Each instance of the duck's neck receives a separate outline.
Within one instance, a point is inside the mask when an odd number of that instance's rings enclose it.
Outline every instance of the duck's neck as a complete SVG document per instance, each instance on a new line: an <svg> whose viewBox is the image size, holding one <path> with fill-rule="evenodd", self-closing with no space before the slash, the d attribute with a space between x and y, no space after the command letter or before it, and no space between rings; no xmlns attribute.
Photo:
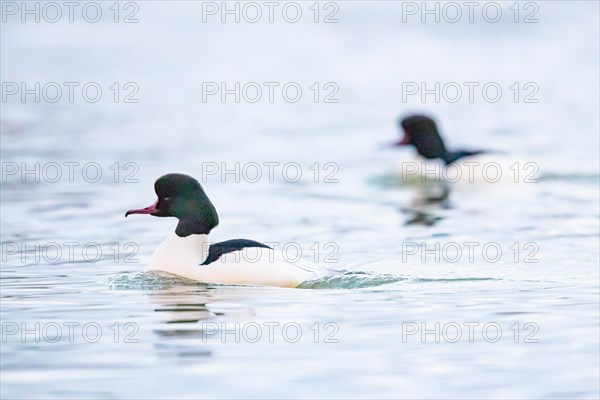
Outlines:
<svg viewBox="0 0 600 400"><path fill-rule="evenodd" d="M155 251L149 263L149 269L159 269L164 271L171 272L170 269L192 268L196 268L206 259L208 252L208 235L202 234L193 234L185 237L181 237L174 233L161 243Z"/></svg>

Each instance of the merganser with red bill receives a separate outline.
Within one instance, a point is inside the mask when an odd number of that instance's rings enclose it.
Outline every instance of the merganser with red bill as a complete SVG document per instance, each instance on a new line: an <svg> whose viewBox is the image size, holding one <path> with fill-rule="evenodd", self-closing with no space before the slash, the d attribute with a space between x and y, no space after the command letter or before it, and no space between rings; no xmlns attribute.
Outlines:
<svg viewBox="0 0 600 400"><path fill-rule="evenodd" d="M174 233L163 242L155 251L148 265L149 270L166 272L204 283L255 285L265 286L296 287L308 280L315 278L315 270L312 266L299 262L289 262L278 256L272 248L265 244L247 239L235 239L211 244L208 237L210 233L219 223L218 215L214 206L197 180L184 174L168 174L159 178L155 183L155 191L158 197L157 201L148 207L126 211L125 217L135 214L147 214L158 217L174 217L179 220Z"/></svg>
<svg viewBox="0 0 600 400"><path fill-rule="evenodd" d="M511 170L517 161L501 155L502 152L483 150L448 150L433 119L424 115L412 115L399 120L403 134L402 138L392 146L413 146L416 150L415 157L408 159L403 158L395 176L399 183L408 185L437 184L472 187L473 183L479 184L496 183L501 179L505 185L511 181L510 176Z"/></svg>
<svg viewBox="0 0 600 400"><path fill-rule="evenodd" d="M470 151L465 150L449 151L446 147L436 125L435 121L431 118L423 115L414 115L401 119L400 126L405 134L399 142L395 143L396 146L405 146L409 145L414 146L418 153L426 159L441 159L447 165L451 164L462 158L483 154L487 152L482 150Z"/></svg>

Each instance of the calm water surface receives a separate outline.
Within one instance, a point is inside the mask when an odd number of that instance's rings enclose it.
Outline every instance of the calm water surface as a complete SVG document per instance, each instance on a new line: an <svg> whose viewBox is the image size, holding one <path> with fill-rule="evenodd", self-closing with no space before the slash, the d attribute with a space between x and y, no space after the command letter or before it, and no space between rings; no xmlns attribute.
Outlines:
<svg viewBox="0 0 600 400"><path fill-rule="evenodd" d="M502 3L506 17L499 22L421 23L416 18L403 23L400 2L338 2L338 24L314 24L309 3L301 3L306 17L298 23L220 23L217 17L203 24L201 2L138 2L137 24L114 23L106 2L101 22L22 23L14 19L2 24L2 82L96 82L104 90L100 101L21 101L16 96L2 102L2 143L1 398L140 398L257 397L418 398L597 398L599 394L599 249L598 2L539 2L538 24L514 24L508 3ZM175 220L144 217L124 219L125 210L146 206L154 200L153 181L166 172L184 172L201 179L221 217L214 240L242 237L300 245L303 259L335 270L331 275L297 289L204 285L142 272L153 250L174 228ZM394 172L411 150L388 151L381 146L397 138L395 118L411 110L435 114L451 146L496 149L499 155L538 166L538 183L471 184L453 189L445 204L420 205L421 187L399 184ZM202 101L202 82L296 82L305 90L299 102ZM402 99L402 82L472 82L496 82L505 90L500 101L421 102L418 96ZM272 182L264 175L258 182L206 174L212 166L234 168L235 163L296 162L304 174L294 183L277 168ZM514 82L538 84L537 103L515 102L509 88ZM313 82L338 84L337 103L313 102ZM137 103L113 102L113 83L135 83ZM481 252L485 244L502 251L501 257ZM38 162L41 173L22 176L22 167L33 169ZM68 162L79 162L69 182ZM478 243L471 258L465 243ZM63 174L53 183L55 163ZM429 253L415 250L424 242ZM93 182L98 167L103 176Z"/></svg>

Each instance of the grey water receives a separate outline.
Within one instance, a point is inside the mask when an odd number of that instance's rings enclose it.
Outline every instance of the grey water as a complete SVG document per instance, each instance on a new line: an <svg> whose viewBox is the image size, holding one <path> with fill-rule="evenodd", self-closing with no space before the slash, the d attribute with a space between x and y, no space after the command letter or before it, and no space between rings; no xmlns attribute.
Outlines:
<svg viewBox="0 0 600 400"><path fill-rule="evenodd" d="M599 2L571 1L499 2L503 14L496 23L482 17L480 3L470 23L466 6L456 24L445 3L430 2L449 14L421 19L421 2L369 1L296 2L302 13L298 23L280 13L288 2L281 2L268 21L268 8L259 1L260 21L246 3L227 3L246 10L237 23L228 15L222 23L221 2L142 1L125 3L98 2L102 15L98 22L79 5L70 23L65 7L57 23L51 8L36 21L30 14L21 19L22 3L35 10L35 2L3 2L0 46L2 191L1 196L2 263L0 272L1 318L0 396L4 399L59 398L580 398L600 397L599 292L600 233L599 186ZM153 250L174 229L175 220L142 216L123 218L126 210L152 204L154 179L168 172L183 172L198 178L219 212L220 224L210 239L248 238L287 246L304 260L330 269L330 274L295 288L208 285L144 271ZM453 186L445 202L422 202L423 185L404 183L397 173L400 163L413 158L412 149L391 149L387 144L398 140L397 118L412 111L434 115L450 147L485 148L518 162L519 182L508 167L501 170L510 180ZM455 102L454 83L437 95L409 94L424 81L427 89L457 82L463 96ZM480 89L489 83L503 91L494 103ZM239 81L241 93L221 96L221 82L231 91ZM523 183L527 165L537 172L533 182ZM464 82L478 82L471 102ZM264 82L276 83L271 102ZM289 101L298 86L303 91L297 102ZM262 97L254 103L256 86L262 87Z"/></svg>

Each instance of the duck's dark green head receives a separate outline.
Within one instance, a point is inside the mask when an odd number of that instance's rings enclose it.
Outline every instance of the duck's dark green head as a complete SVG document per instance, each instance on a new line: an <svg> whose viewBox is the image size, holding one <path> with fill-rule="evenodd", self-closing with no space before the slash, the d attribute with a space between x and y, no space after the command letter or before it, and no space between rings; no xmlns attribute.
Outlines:
<svg viewBox="0 0 600 400"><path fill-rule="evenodd" d="M148 214L159 217L175 217L180 220L175 232L179 236L184 237L193 234L208 234L219 222L216 210L197 180L187 175L173 173L162 176L156 181L154 186L158 199L153 205L140 209L127 210L126 216L133 214Z"/></svg>
<svg viewBox="0 0 600 400"><path fill-rule="evenodd" d="M415 147L418 153L424 157L430 159L443 158L447 155L447 150L437 128L435 121L429 117L422 115L414 115L400 119L400 126L404 134L402 139L395 144L399 146L410 145Z"/></svg>

